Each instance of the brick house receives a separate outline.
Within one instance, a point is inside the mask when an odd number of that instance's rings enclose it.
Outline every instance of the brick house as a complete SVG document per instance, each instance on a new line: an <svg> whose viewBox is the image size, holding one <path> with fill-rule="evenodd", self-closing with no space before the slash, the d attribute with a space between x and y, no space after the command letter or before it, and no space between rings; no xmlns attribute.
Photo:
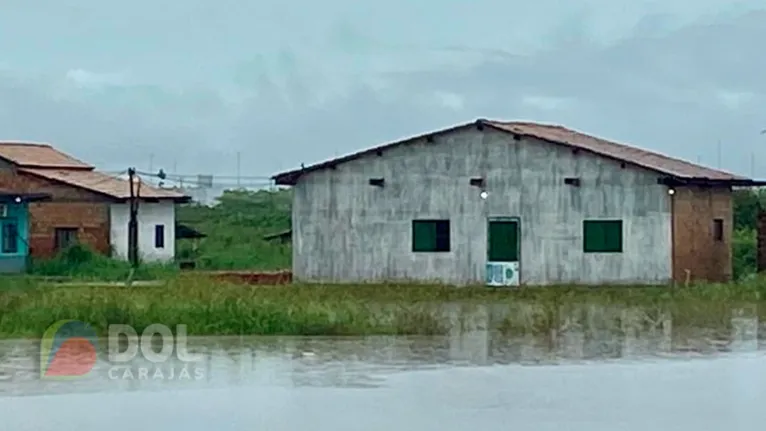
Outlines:
<svg viewBox="0 0 766 431"><path fill-rule="evenodd" d="M95 170L94 166L85 163L59 151L47 144L16 142L0 142L0 188L22 193L37 193L51 197L46 202L29 202L29 223L28 238L29 256L40 258L52 257L59 251L76 241L104 254L125 257L127 253L127 219L130 190L128 181ZM188 201L189 197L177 192L158 188L142 183L139 189L139 253L146 260L169 260L175 256L175 204Z"/></svg>

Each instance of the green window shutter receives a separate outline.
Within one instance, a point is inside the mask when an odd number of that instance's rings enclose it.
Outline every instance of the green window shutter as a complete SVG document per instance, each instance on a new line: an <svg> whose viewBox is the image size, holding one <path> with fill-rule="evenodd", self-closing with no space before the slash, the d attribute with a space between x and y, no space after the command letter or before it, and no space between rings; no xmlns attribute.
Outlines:
<svg viewBox="0 0 766 431"><path fill-rule="evenodd" d="M595 221L583 221L583 240L584 252L597 252L603 249L604 243L603 229L600 223Z"/></svg>
<svg viewBox="0 0 766 431"><path fill-rule="evenodd" d="M489 244L488 258L490 262L518 262L518 223L515 221L490 221L489 226L488 238Z"/></svg>
<svg viewBox="0 0 766 431"><path fill-rule="evenodd" d="M412 252L427 252L435 250L436 238L436 229L435 224L429 221L415 220L412 223Z"/></svg>
<svg viewBox="0 0 766 431"><path fill-rule="evenodd" d="M614 253L623 251L623 232L621 220L587 220L583 222L583 251L586 253Z"/></svg>
<svg viewBox="0 0 766 431"><path fill-rule="evenodd" d="M612 252L623 252L623 234L622 223L621 219L616 221L608 221L603 224L604 234L604 245L605 251Z"/></svg>

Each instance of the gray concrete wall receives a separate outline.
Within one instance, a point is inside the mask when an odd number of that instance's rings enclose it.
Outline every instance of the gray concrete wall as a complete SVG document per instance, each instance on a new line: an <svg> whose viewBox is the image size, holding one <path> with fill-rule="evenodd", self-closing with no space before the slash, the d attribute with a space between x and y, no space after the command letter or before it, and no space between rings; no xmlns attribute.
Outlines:
<svg viewBox="0 0 766 431"><path fill-rule="evenodd" d="M670 199L664 186L657 184L658 174L630 167L624 167L618 162L581 152L575 155L566 147L530 139L515 142L510 135L490 130L483 132L470 128L435 137L434 143L419 142L386 151L382 156L372 155L340 165L336 168L307 174L296 184L293 211L293 271L296 280L311 281L354 282L392 280L438 281L457 284L483 283L485 279L487 218L491 216L515 216L521 218L521 283L530 285L564 283L662 283L671 279L671 222ZM624 252L617 254L582 253L582 221L590 218L622 218L624 233ZM411 221L424 218L450 218L452 251L447 253L411 253ZM478 189L468 184L471 177L487 178L488 199L482 200ZM368 178L385 177L385 188L369 186ZM581 177L580 188L564 184L564 177Z"/></svg>

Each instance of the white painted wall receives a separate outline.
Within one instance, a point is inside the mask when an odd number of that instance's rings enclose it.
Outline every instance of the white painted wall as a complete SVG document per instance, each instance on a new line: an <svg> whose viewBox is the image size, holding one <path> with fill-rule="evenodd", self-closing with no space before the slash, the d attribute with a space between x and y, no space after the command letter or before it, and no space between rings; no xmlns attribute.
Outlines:
<svg viewBox="0 0 766 431"><path fill-rule="evenodd" d="M138 245L140 258L145 262L154 261L167 261L175 258L175 203L170 201L157 203L140 203L138 214ZM128 238L129 204L111 204L110 209L110 241L116 258L128 259ZM155 248L155 225L164 225L164 248Z"/></svg>

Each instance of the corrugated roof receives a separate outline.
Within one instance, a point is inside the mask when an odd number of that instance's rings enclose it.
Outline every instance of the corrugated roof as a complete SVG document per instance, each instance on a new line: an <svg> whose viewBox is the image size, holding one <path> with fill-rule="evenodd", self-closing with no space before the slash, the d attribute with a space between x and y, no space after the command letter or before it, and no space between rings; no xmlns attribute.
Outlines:
<svg viewBox="0 0 766 431"><path fill-rule="evenodd" d="M94 166L88 164L55 149L50 144L13 141L0 141L0 158L4 159L20 167L41 168L80 169L94 169Z"/></svg>
<svg viewBox="0 0 766 431"><path fill-rule="evenodd" d="M118 178L101 172L88 170L54 169L43 169L21 168L18 171L27 173L80 188L99 193L118 199L126 199L130 197L129 180ZM189 200L187 195L173 191L154 187L144 182L140 184L139 197L143 198L160 199Z"/></svg>
<svg viewBox="0 0 766 431"><path fill-rule="evenodd" d="M610 141L557 125L544 124L527 122L512 122L486 121L486 124L501 130L520 135L532 137L589 151L597 154L631 163L649 169L669 175L682 178L703 178L717 180L723 180L746 179L746 177L739 176L723 171L706 167L658 153Z"/></svg>
<svg viewBox="0 0 766 431"><path fill-rule="evenodd" d="M528 122L511 122L480 119L476 121L448 128L376 147L324 162L274 175L272 178L277 184L294 185L298 178L306 173L329 168L371 154L404 144L411 143L429 136L443 134L469 127L484 125L503 132L531 137L558 144L580 149L655 171L670 176L682 179L704 179L718 181L751 181L747 178L723 171L706 167L658 153L621 144L556 125Z"/></svg>

